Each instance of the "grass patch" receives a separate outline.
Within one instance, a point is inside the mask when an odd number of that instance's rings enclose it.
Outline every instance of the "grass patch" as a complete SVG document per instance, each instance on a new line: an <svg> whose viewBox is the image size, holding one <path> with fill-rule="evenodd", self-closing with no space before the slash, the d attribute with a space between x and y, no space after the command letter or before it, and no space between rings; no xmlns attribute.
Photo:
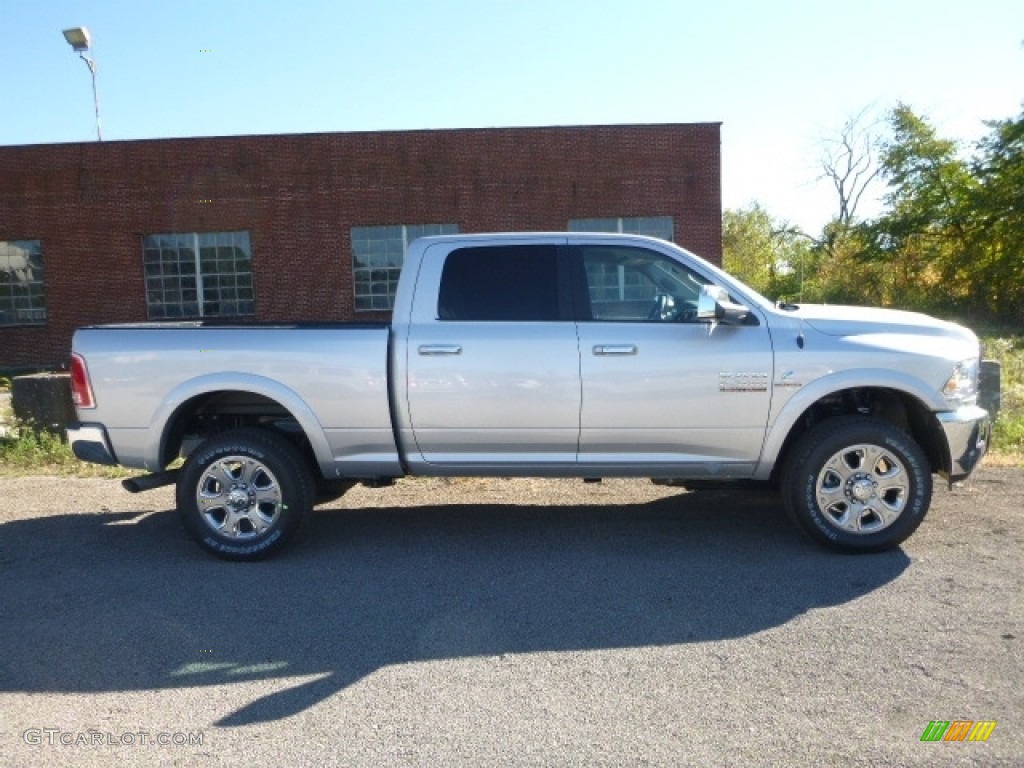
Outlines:
<svg viewBox="0 0 1024 768"><path fill-rule="evenodd" d="M74 458L68 446L57 436L45 431L36 431L23 425L15 424L6 428L5 434L0 439L0 467L24 470L48 465L63 466L67 464L67 457Z"/></svg>
<svg viewBox="0 0 1024 768"><path fill-rule="evenodd" d="M133 472L124 468L103 466L80 461L74 455L62 436L33 428L14 419L9 400L0 402L0 476L19 476L39 474L49 474L84 477L105 477L114 478L130 476Z"/></svg>
<svg viewBox="0 0 1024 768"><path fill-rule="evenodd" d="M44 474L83 477L117 478L130 476L133 472L124 468L99 465L81 461L73 454L69 446L61 437L45 431L38 431L20 424L14 424L5 428L5 433L0 436L0 476L18 476Z"/></svg>
<svg viewBox="0 0 1024 768"><path fill-rule="evenodd" d="M0 400L0 477L45 474L84 477L121 478L138 473L121 467L111 467L84 462L75 457L62 435L35 429L15 419L10 399ZM0 376L0 392L8 391L10 381Z"/></svg>

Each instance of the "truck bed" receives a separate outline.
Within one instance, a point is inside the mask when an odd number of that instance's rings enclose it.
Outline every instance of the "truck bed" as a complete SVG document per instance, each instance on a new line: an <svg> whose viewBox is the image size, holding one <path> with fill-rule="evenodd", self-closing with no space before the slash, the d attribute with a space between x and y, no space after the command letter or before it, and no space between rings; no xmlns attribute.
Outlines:
<svg viewBox="0 0 1024 768"><path fill-rule="evenodd" d="M340 461L360 475L398 474L399 463L391 423L387 377L389 334L388 324L357 323L228 324L197 322L107 325L80 329L75 336L75 349L83 353L99 395L90 419L104 425L117 452L116 461L126 466L159 471L176 455L176 446L158 443L162 425L173 422L176 411L200 398L218 403L218 410L224 412L223 393L246 391L250 402L235 395L229 411L242 419L248 407L269 399L284 407L278 415L281 422L292 421L310 437L316 458L326 476L333 476ZM117 392L117 399L104 399L105 392ZM178 430L187 439L188 424Z"/></svg>

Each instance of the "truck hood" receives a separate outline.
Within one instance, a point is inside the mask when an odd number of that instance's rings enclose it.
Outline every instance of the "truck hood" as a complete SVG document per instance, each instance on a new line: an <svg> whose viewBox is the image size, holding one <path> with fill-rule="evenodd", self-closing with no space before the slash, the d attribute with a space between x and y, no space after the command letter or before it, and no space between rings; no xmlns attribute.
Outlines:
<svg viewBox="0 0 1024 768"><path fill-rule="evenodd" d="M972 332L962 326L919 313L900 310L845 306L819 305L802 305L791 314L819 332L832 336L849 336L887 334L951 337L977 344L977 339Z"/></svg>

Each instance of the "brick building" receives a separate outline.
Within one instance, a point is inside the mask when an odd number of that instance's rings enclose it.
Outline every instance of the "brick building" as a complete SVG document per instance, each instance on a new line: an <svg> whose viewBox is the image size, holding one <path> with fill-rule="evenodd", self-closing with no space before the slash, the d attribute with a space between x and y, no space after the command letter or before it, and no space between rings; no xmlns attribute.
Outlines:
<svg viewBox="0 0 1024 768"><path fill-rule="evenodd" d="M721 258L720 124L672 124L312 134L178 139L0 147L0 369L64 365L74 328L85 324L171 318L234 317L273 321L386 319L406 244L418 235L444 232L614 230L652 234L670 239L717 263Z"/></svg>

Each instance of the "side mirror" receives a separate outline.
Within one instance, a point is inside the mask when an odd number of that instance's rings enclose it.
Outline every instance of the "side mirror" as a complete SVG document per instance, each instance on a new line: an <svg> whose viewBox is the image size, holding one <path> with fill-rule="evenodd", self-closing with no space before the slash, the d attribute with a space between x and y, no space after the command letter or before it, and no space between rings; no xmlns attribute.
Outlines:
<svg viewBox="0 0 1024 768"><path fill-rule="evenodd" d="M735 325L742 324L750 314L749 308L743 305L735 303L729 300L728 293L722 287L711 285L705 285L702 289L698 301L697 316L698 320L729 325Z"/></svg>

